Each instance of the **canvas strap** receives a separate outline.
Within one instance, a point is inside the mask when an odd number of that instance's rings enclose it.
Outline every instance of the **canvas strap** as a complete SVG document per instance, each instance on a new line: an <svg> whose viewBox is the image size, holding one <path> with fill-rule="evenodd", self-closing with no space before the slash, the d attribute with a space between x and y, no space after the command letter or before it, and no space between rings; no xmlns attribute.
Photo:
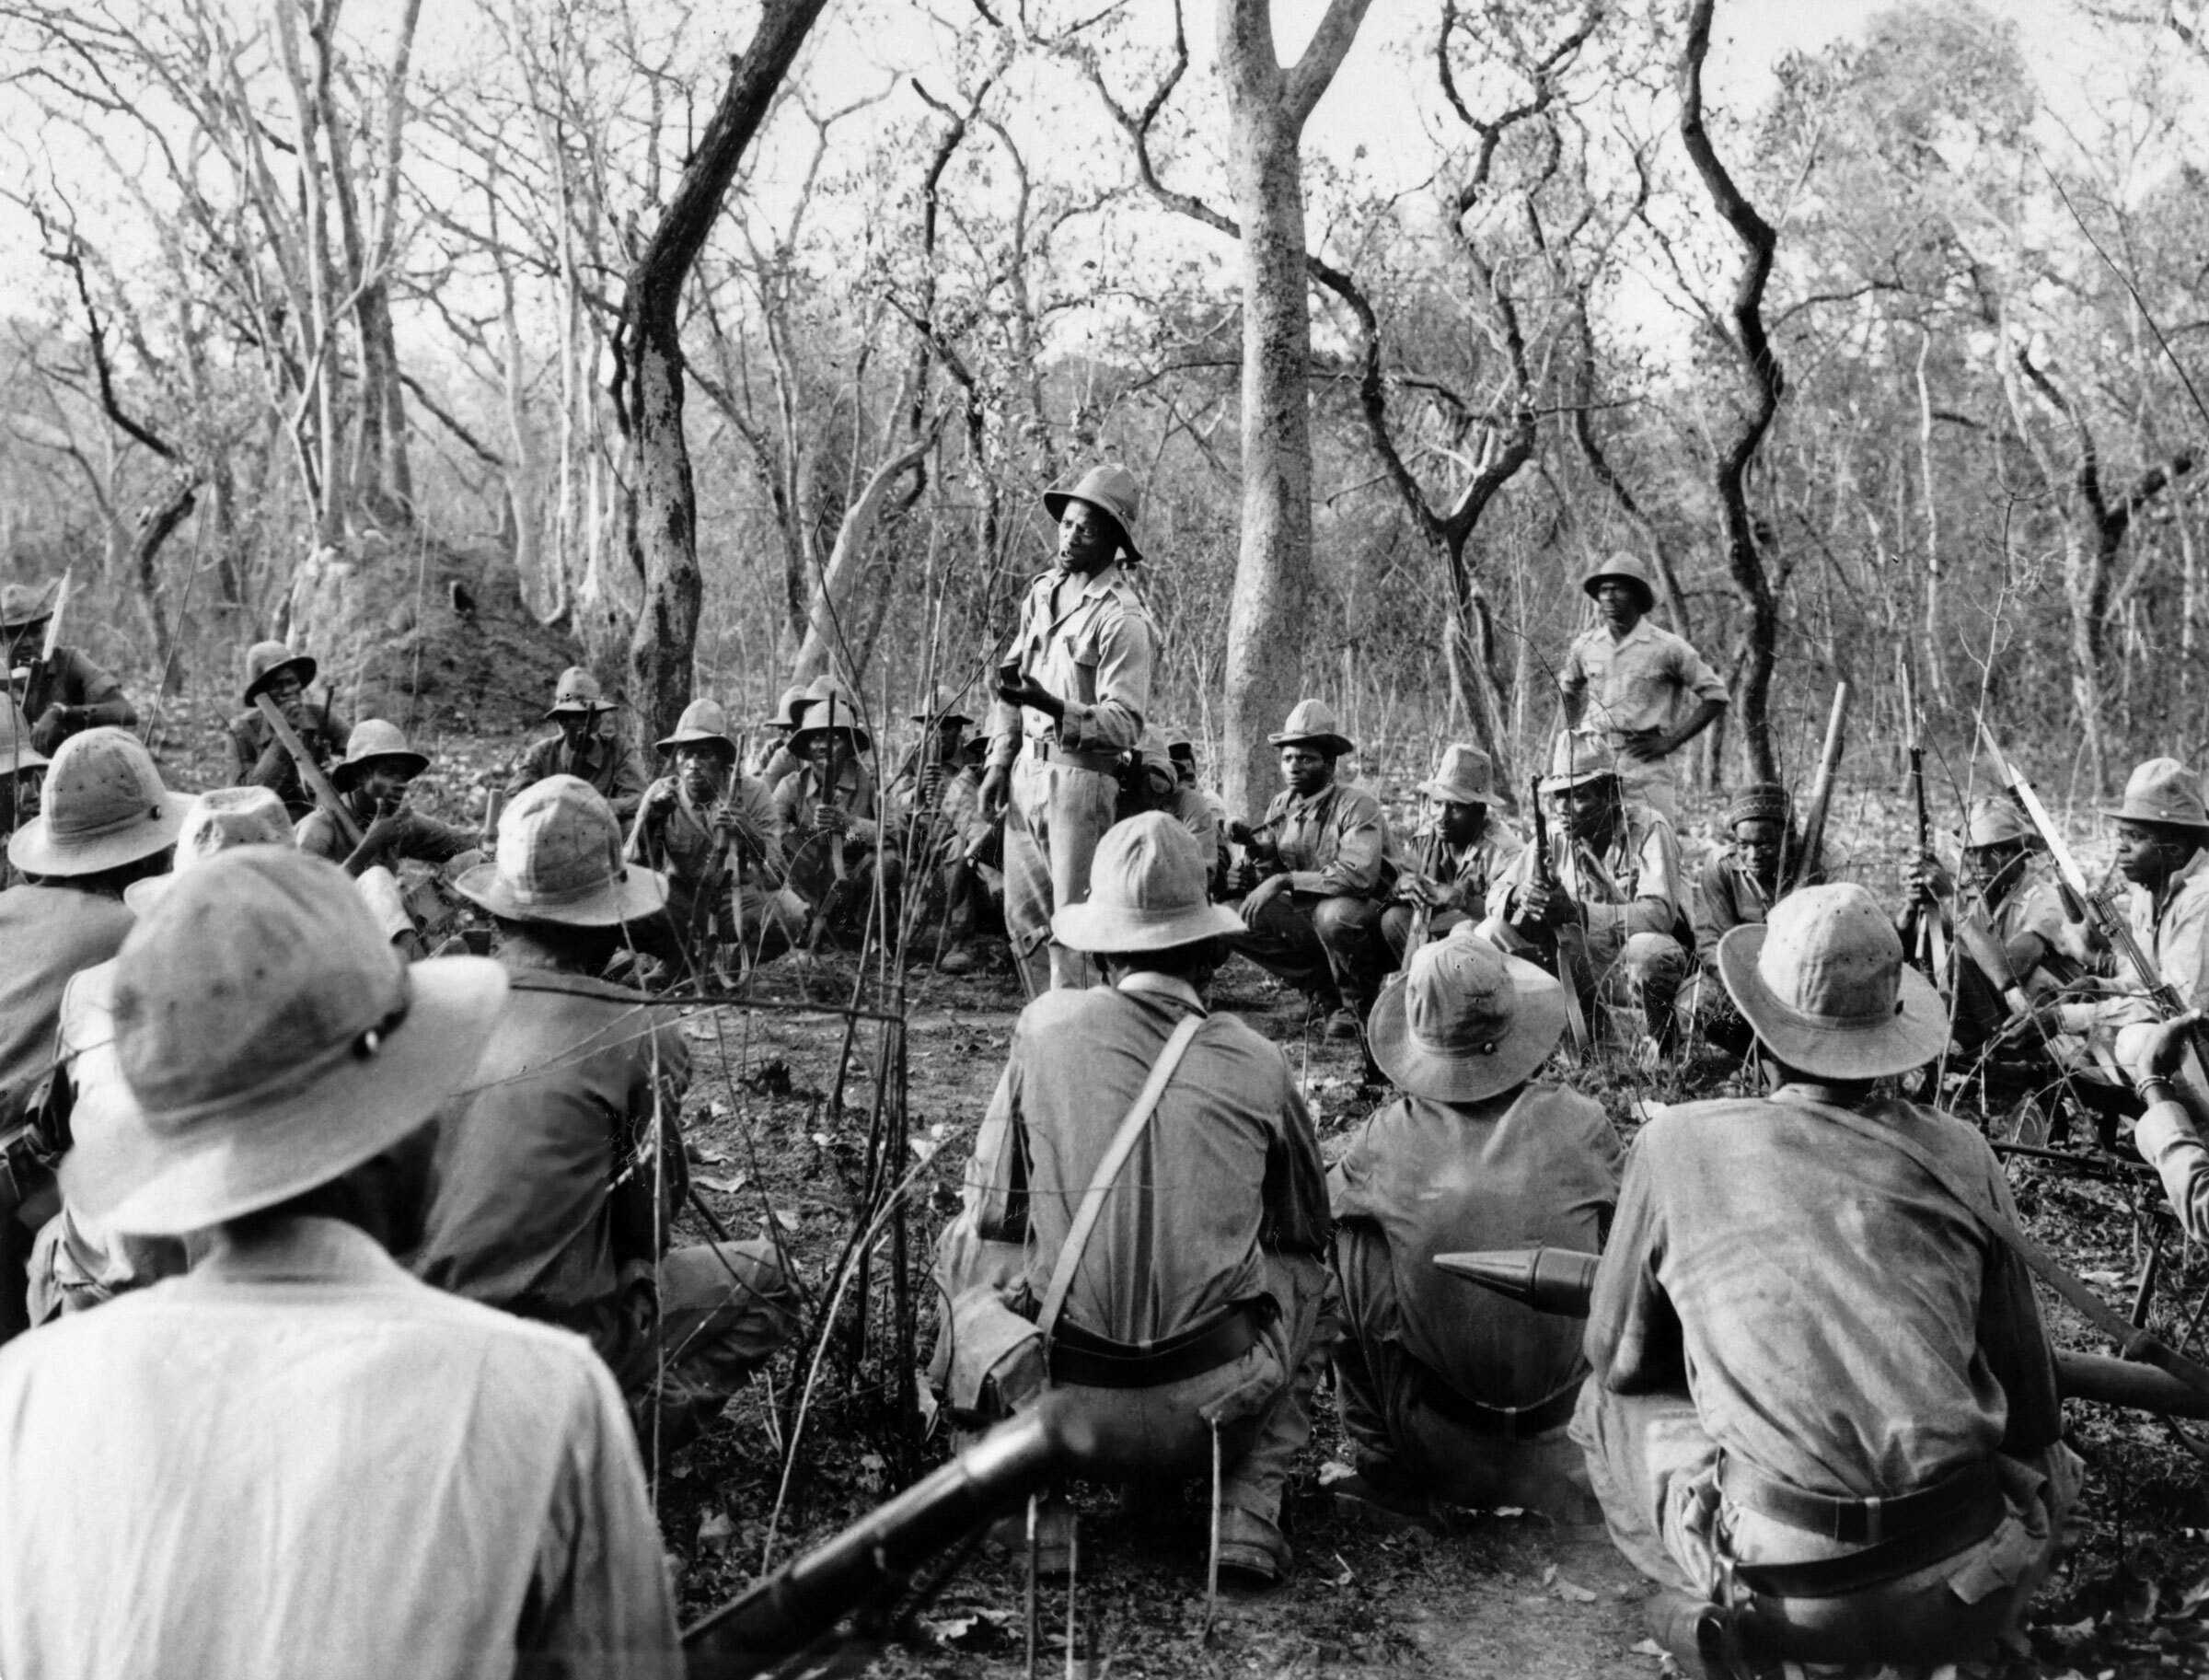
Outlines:
<svg viewBox="0 0 2209 1680"><path fill-rule="evenodd" d="M1047 1284L1036 1322L1047 1348L1083 1252L1102 1211L1107 1195L1141 1135L1183 1057L1209 1017L1193 1014L1183 1018L1167 1039L1142 1088L1127 1113L1096 1169L1075 1214Z"/></svg>
<svg viewBox="0 0 2209 1680"><path fill-rule="evenodd" d="M1826 1103L1801 1101L1799 1105L1861 1138L1882 1142L1910 1159L1976 1217L1983 1226L2003 1242L2030 1271L2122 1349L2123 1356L2157 1366L2202 1393L2209 1396L2209 1369L2124 1319L2044 1250L1988 1199L1982 1188L1961 1180L1918 1141L1896 1128L1853 1110Z"/></svg>

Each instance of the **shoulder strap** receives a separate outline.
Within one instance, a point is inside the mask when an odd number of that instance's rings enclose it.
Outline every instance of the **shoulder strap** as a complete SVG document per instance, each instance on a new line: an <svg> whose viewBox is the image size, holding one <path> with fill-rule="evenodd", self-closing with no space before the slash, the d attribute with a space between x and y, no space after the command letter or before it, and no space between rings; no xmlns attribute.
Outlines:
<svg viewBox="0 0 2209 1680"><path fill-rule="evenodd" d="M1184 1016L1168 1038L1138 1096L1127 1113L1094 1173L1073 1220L1047 1284L1036 1322L1047 1348L1082 1255L1101 1212L1105 1199L1149 1120L1185 1053L1209 1017L1197 1014Z"/></svg>
<svg viewBox="0 0 2209 1680"><path fill-rule="evenodd" d="M2209 1394L2209 1366L2194 1361L2123 1318L2038 1245L1984 1195L1981 1188L1962 1181L1915 1138L1854 1110L1825 1103L1805 1102L1798 1105L1857 1136L1884 1143L1908 1158L1971 1212L2032 1272L2122 1350L2123 1356L2157 1366L2203 1394Z"/></svg>

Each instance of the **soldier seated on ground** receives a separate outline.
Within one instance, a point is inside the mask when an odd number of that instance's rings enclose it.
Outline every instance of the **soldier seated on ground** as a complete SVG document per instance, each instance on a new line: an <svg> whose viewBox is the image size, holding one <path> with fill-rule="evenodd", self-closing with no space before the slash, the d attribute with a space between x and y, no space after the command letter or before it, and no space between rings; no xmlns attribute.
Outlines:
<svg viewBox="0 0 2209 1680"><path fill-rule="evenodd" d="M1792 796L1781 783L1763 782L1747 785L1734 794L1724 815L1728 844L1706 861L1694 879L1691 907L1698 969L1680 990L1677 1006L1680 1025L1736 1061L1746 1056L1754 1038L1732 1004L1717 972L1718 941L1734 927L1764 923L1780 894L1783 868L1799 857L1800 840L1794 828Z"/></svg>
<svg viewBox="0 0 2209 1680"><path fill-rule="evenodd" d="M1216 839L1209 875L1210 890L1215 899L1227 897L1228 873L1231 863L1228 837L1229 819L1224 802L1217 794L1200 784L1195 742L1185 736L1171 736L1167 741L1168 755L1174 767L1185 801L1192 799L1201 802L1210 816Z"/></svg>
<svg viewBox="0 0 2209 1680"><path fill-rule="evenodd" d="M1240 924L1232 911L1207 903L1203 857L1185 828L1155 812L1114 827L1096 848L1087 901L1054 912L1053 936L1102 962L1107 985L1046 991L1023 1011L966 1177L964 1209L940 1244L936 1272L947 1303L935 1368L955 1414L970 1424L1030 1399L1047 1382L1095 1432L1079 1470L1148 1485L1219 1474L1218 1560L1222 1569L1266 1582L1289 1565L1278 1512L1292 1458L1310 1436L1309 1402L1326 1355L1319 1327L1328 1229L1322 1164L1309 1118L1283 1053L1237 1019L1207 1012L1203 991ZM1047 1540L1064 1540L1065 1507L1047 1505Z"/></svg>
<svg viewBox="0 0 2209 1680"><path fill-rule="evenodd" d="M1389 963L1380 921L1394 871L1388 861L1385 818L1372 794L1337 780L1338 760L1356 748L1336 728L1333 712L1320 701L1302 700L1294 707L1283 730L1268 737L1278 750L1283 787L1256 826L1230 824L1230 838L1246 850L1233 881L1244 930L1234 948L1302 992L1325 1013L1328 1037L1357 1040Z"/></svg>
<svg viewBox="0 0 2209 1680"><path fill-rule="evenodd" d="M1540 796L1555 801L1547 859L1530 844L1494 889L1480 933L1510 954L1525 956L1574 986L1585 1003L1600 1002L1631 1010L1638 1019L1645 1051L1666 1052L1676 1037L1675 1000L1689 966L1681 901L1682 867L1672 826L1651 807L1625 799L1613 755L1602 739L1565 733L1556 737L1552 773L1540 782Z"/></svg>
<svg viewBox="0 0 2209 1680"><path fill-rule="evenodd" d="M419 1215L420 1130L437 1104L469 1082L507 991L497 964L465 956L406 967L383 943L351 881L323 861L270 846L242 846L191 870L140 920L114 965L115 1056L129 1101L100 1137L79 1139L61 1166L65 1195L106 1227L139 1236L194 1239L202 1253L190 1273L42 1327L0 1351L0 1668L12 1675L237 1676L311 1672L319 1680L455 1680L489 1674L674 1676L682 1673L668 1577L634 1439L607 1371L576 1338L426 1289L388 1257Z"/></svg>
<svg viewBox="0 0 2209 1680"><path fill-rule="evenodd" d="M762 783L738 769L739 751L722 706L704 698L687 705L674 732L657 744L671 767L646 789L627 853L664 875L668 890L665 910L629 929L633 944L675 976L719 966L740 950L739 961L767 961L801 937L804 922L783 910L778 893L786 862L784 832L775 802Z"/></svg>
<svg viewBox="0 0 2209 1680"><path fill-rule="evenodd" d="M339 864L355 877L378 865L388 868L406 859L442 867L477 846L475 832L441 822L407 806L408 790L429 764L428 757L411 748L398 727L383 719L368 719L356 725L347 742L345 757L330 768L330 777L345 814L362 837L350 846L331 812L318 807L298 823L295 841L300 851Z"/></svg>
<svg viewBox="0 0 2209 1680"><path fill-rule="evenodd" d="M57 643L50 659L44 656L44 645L54 609L53 599L43 591L15 584L0 588L0 656L4 656L11 695L31 724L31 745L51 759L64 740L91 727L133 728L139 720L118 680L75 648Z"/></svg>
<svg viewBox="0 0 2209 1680"><path fill-rule="evenodd" d="M758 732L751 759L745 765L746 773L765 783L771 794L783 777L799 768L795 759L788 751L788 738L797 726L799 716L811 697L806 685L799 684L784 689L771 715L758 721Z"/></svg>
<svg viewBox="0 0 2209 1680"><path fill-rule="evenodd" d="M1480 922L1489 891L1524 843L1492 819L1493 770L1489 757L1476 747L1454 743L1446 747L1435 776L1419 785L1419 793L1433 805L1431 826L1421 834L1415 857L1400 861L1393 904L1384 911L1381 925L1384 939L1399 964L1405 954L1419 907L1428 910L1427 937L1440 938L1461 924Z"/></svg>
<svg viewBox="0 0 2209 1680"><path fill-rule="evenodd" d="M255 643L248 651L241 704L245 709L231 719L225 733L229 757L228 785L266 787L276 793L295 824L313 810L318 801L297 763L258 707L257 699L265 693L316 762L326 773L341 750L350 726L333 712L329 692L312 692L318 666L310 655L294 653L281 641Z"/></svg>
<svg viewBox="0 0 2209 1680"><path fill-rule="evenodd" d="M783 781L775 796L777 813L791 847L792 861L783 898L786 913L853 940L862 937L875 911L875 875L879 866L883 901L893 918L898 913L903 862L886 839L873 777L864 759L873 739L840 701L810 701L790 743L802 768Z"/></svg>
<svg viewBox="0 0 2209 1680"><path fill-rule="evenodd" d="M1914 1674L1966 1659L2015 1628L2052 1562L2079 1482L2079 1462L2063 1443L2055 1368L2026 1268L1997 1230L2018 1218L1999 1164L1973 1127L1878 1092L1878 1082L1921 1067L1942 1052L1949 1028L1932 985L1906 966L1893 925L1867 891L1854 884L1804 888L1720 943L1719 972L1781 1082L1770 1097L1682 1104L1638 1133L1593 1292L1586 1344L1593 1367L1573 1422L1614 1543L1662 1589L1650 1611L1660 1638L1737 1642L1747 1672L1828 1663L1862 1674L1891 1662Z"/></svg>
<svg viewBox="0 0 2209 1680"><path fill-rule="evenodd" d="M1531 964L1504 956L1462 923L1454 934L1424 945L1383 991L1369 1031L1375 1057L1402 1095L1364 1124L1328 1176L1336 1226L1333 1261L1345 1337L1334 1356L1338 1397L1356 1476L1336 1492L1420 1512L1439 1501L1486 1508L1517 1504L1575 1522L1595 1516L1581 1456L1565 1432L1587 1367L1579 1323L1463 1284L1430 1263L1437 1253L1541 1246L1599 1250L1616 1196L1621 1144L1600 1104L1559 1087L1527 1083L1556 1046L1567 1020L1559 982Z"/></svg>
<svg viewBox="0 0 2209 1680"><path fill-rule="evenodd" d="M43 778L50 760L32 745L30 725L11 699L0 713L0 836L9 836L39 815ZM0 888L12 884L12 866L0 863Z"/></svg>
<svg viewBox="0 0 2209 1680"><path fill-rule="evenodd" d="M641 994L596 979L619 944L622 926L658 913L667 891L657 873L622 862L620 831L604 798L580 779L555 775L528 788L501 814L495 861L470 870L458 886L493 916L509 987L506 1007L488 1034L471 1089L440 1113L424 1234L408 1262L423 1280L471 1299L585 1334L638 1409L641 1436L670 1454L696 1434L796 1327L795 1300L769 1243L697 1244L667 1251L667 1234L684 1200L687 1171L677 1118L691 1067L677 1022L640 1023Z"/></svg>
<svg viewBox="0 0 2209 1680"><path fill-rule="evenodd" d="M935 937L923 940L924 953L931 949L939 972L956 975L971 972L977 960L970 946L988 893L973 853L989 840L993 825L980 809L981 761L987 748L987 739L966 737L969 723L953 693L939 688L925 709L911 717L925 732L905 772L893 783L887 802L901 812L898 838L901 855L909 855L927 885L922 917L935 925Z"/></svg>
<svg viewBox="0 0 2209 1680"><path fill-rule="evenodd" d="M618 821L625 825L633 818L648 781L642 759L636 750L602 729L600 721L615 710L603 698L599 682L583 667L570 667L561 675L546 717L558 726L558 735L537 742L526 750L509 778L504 794L511 799L534 783L557 774L572 775L584 781L607 799Z"/></svg>

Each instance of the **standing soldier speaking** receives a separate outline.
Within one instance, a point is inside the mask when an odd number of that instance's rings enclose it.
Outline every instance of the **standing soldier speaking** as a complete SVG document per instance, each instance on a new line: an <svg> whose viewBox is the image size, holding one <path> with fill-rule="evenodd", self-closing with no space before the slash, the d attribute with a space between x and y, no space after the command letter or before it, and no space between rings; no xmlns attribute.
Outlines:
<svg viewBox="0 0 2209 1680"><path fill-rule="evenodd" d="M1676 778L1671 757L1719 716L1729 699L1722 678L1685 640L1647 621L1657 597L1647 568L1638 558L1622 551L1599 563L1583 578L1582 589L1598 607L1599 621L1574 640L1558 679L1567 726L1599 732L1618 755L1619 774L1629 798L1649 805L1669 821L1678 821Z"/></svg>
<svg viewBox="0 0 2209 1680"><path fill-rule="evenodd" d="M1119 756L1139 744L1147 713L1157 632L1123 565L1142 560L1136 532L1140 491L1126 468L1110 462L1090 469L1070 491L1047 492L1041 499L1059 527L1056 566L1035 579L1022 605L1017 631L998 670L989 767L981 791L987 815L1005 810L1006 920L1015 956L1032 983L1039 981L1035 956L1048 941L1050 979L1054 987L1084 987L1097 978L1091 961L1050 938L1053 911L1087 899L1092 855L1115 819Z"/></svg>

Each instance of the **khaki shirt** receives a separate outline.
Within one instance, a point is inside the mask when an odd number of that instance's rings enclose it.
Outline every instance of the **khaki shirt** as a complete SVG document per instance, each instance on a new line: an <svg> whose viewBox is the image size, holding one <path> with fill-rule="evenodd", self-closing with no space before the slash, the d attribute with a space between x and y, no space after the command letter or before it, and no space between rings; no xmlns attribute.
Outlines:
<svg viewBox="0 0 2209 1680"><path fill-rule="evenodd" d="M1070 1323L1124 1345L1147 1346L1209 1322L1232 1306L1270 1295L1264 1250L1324 1257L1329 1234L1324 1171L1313 1126L1284 1054L1235 1016L1209 1016L1116 1179L1076 1270L1064 1311ZM1139 972L1114 988L1051 990L1026 1005L1015 1025L1010 1056L977 1137L966 1197L982 1238L1025 1245L1025 1277L1040 1299L1093 1173L1175 1025L1201 1003L1185 981Z"/></svg>
<svg viewBox="0 0 2209 1680"><path fill-rule="evenodd" d="M1439 909L1452 910L1475 922L1485 915L1488 895L1497 882L1501 879L1527 843L1516 831L1491 815L1480 837L1463 848L1443 846L1433 879L1445 889L1445 901ZM1432 834L1430 829L1416 836L1412 855L1395 859L1400 873L1427 875Z"/></svg>
<svg viewBox="0 0 2209 1680"><path fill-rule="evenodd" d="M1596 1380L1613 1394L1687 1393L1706 1434L1753 1468L1796 1488L1842 1498L1896 1497L1926 1487L1998 1451L2027 1458L2060 1438L2061 1418L2053 1362L2026 1268L1974 1215L1900 1150L1844 1129L1808 1106L1815 1088L1788 1086L1772 1100L1718 1100L1674 1106L1641 1130L1627 1161L1618 1211L1595 1285L1585 1342ZM1999 1164L1975 1129L1943 1114L1890 1098L1863 1111L1909 1135L2014 1220L2017 1213Z"/></svg>
<svg viewBox="0 0 2209 1680"><path fill-rule="evenodd" d="M2160 979L2175 990L2184 1008L2209 1008L2209 850L2195 854L2157 897L2134 885L2130 890L2126 913L2134 939ZM2113 971L2121 994L2091 1005L2094 1025L2107 1029L2157 1020L2158 1013L2139 991L2139 979L2128 962L2119 956Z"/></svg>
<svg viewBox="0 0 2209 1680"><path fill-rule="evenodd" d="M75 974L114 957L135 921L133 912L118 898L58 886L20 884L0 891L0 1127L17 1121L51 1069L65 988Z"/></svg>
<svg viewBox="0 0 2209 1680"><path fill-rule="evenodd" d="M9 1675L314 1676L318 1680L476 1680L524 1673L675 1680L683 1673L667 1573L632 1429L612 1375L580 1338L437 1292L411 1278L365 1234L331 1219L290 1218L247 1246L222 1237L193 1271L48 1326L0 1350L0 1672Z"/></svg>
<svg viewBox="0 0 2209 1680"><path fill-rule="evenodd" d="M1406 1095L1370 1118L1329 1175L1338 1269L1380 1280L1359 1248L1376 1244L1385 1252L1384 1301L1362 1300L1359 1316L1371 1332L1394 1342L1461 1395L1487 1406L1522 1408L1545 1400L1586 1373L1579 1323L1527 1306L1446 1274L1430 1262L1437 1253L1549 1246L1590 1252L1600 1250L1617 1194L1622 1146L1600 1104L1562 1088L1533 1085L1481 1104L1451 1105Z"/></svg>
<svg viewBox="0 0 2209 1680"><path fill-rule="evenodd" d="M1689 643L1644 617L1625 638L1614 640L1608 627L1600 623L1574 639L1559 676L1559 689L1567 695L1585 695L1588 705L1581 721L1587 727L1602 731L1613 743L1650 729L1671 729L1692 701L1728 701L1726 684Z"/></svg>
<svg viewBox="0 0 2209 1680"><path fill-rule="evenodd" d="M637 843L631 853L667 875L677 886L695 890L710 874L722 843L708 813L700 811L678 779L677 803L645 817L637 833ZM778 802L757 779L734 772L720 803L761 839L765 854L759 864L769 886L780 882L785 860L786 832Z"/></svg>
<svg viewBox="0 0 2209 1680"><path fill-rule="evenodd" d="M557 735L531 745L506 782L505 794L510 798L537 782L562 773L584 780L607 800L620 824L626 825L633 817L649 781L642 756L633 748L601 735L587 737L579 752L570 753L564 736Z"/></svg>
<svg viewBox="0 0 2209 1680"><path fill-rule="evenodd" d="M1564 893L1580 907L1591 955L1608 961L1631 933L1644 932L1676 934L1682 912L1683 869L1676 834L1669 821L1647 805L1629 800L1610 843L1599 856L1583 843L1567 840L1560 821L1550 822L1552 865ZM1532 948L1509 923L1519 896L1532 881L1537 863L1534 847L1528 845L1515 860L1489 898L1489 916L1478 933L1509 952L1521 953Z"/></svg>
<svg viewBox="0 0 2209 1680"><path fill-rule="evenodd" d="M1360 787L1335 781L1316 794L1303 797L1285 789L1272 799L1261 826L1274 852L1273 861L1290 875L1290 891L1370 898L1382 891L1387 873L1388 834L1384 814L1376 797Z"/></svg>
<svg viewBox="0 0 2209 1680"><path fill-rule="evenodd" d="M1001 656L1004 662L1019 660L1035 679L1066 702L1065 716L1055 725L1046 713L993 701L989 726L991 768L1011 766L1024 741L1047 742L1070 752L1119 754L1138 746L1149 708L1157 631L1126 570L1116 563L1093 575L1077 591L1075 575L1055 568L1035 577L1022 605L1017 631Z"/></svg>
<svg viewBox="0 0 2209 1680"><path fill-rule="evenodd" d="M850 842L871 845L876 836L880 814L873 774L860 759L847 755L838 764L836 805L850 819L845 834ZM784 779L773 795L782 830L794 842L815 833L817 810L824 798L826 784L809 761L794 774Z"/></svg>

